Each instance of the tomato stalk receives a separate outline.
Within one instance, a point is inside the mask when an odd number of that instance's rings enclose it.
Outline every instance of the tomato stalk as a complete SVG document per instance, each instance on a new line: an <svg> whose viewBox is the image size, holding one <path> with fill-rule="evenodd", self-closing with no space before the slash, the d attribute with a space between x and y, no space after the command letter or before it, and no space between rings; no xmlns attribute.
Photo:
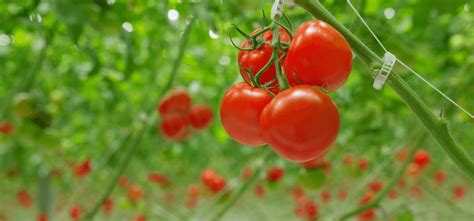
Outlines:
<svg viewBox="0 0 474 221"><path fill-rule="evenodd" d="M273 53L271 59L269 59L273 61L275 68L277 80L280 87L280 91L282 91L289 88L290 86L288 80L284 74L281 65L281 60L279 57L279 53L282 49L280 43L279 29L280 27L279 22L280 16L276 15L275 15L272 23L270 26L272 30L273 35L272 36L272 47Z"/></svg>
<svg viewBox="0 0 474 221"><path fill-rule="evenodd" d="M436 115L432 112L426 104L419 96L398 74L402 70L395 70L389 76L386 82L403 100L410 109L421 122L425 128L445 151L457 166L463 170L470 179L474 180L474 162L452 136L448 126L447 120ZM305 9L312 15L326 21L339 31L348 41L353 49L361 60L367 65L371 71L382 64L382 59L369 48L357 37L334 17L319 1L301 0L295 0L295 3Z"/></svg>

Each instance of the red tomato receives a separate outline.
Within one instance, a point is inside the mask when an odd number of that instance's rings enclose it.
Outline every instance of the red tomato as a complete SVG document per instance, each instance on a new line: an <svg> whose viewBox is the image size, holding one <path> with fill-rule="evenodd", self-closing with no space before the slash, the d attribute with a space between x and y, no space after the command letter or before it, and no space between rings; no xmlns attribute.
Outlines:
<svg viewBox="0 0 474 221"><path fill-rule="evenodd" d="M359 164L358 165L360 170L364 170L368 168L369 166L369 162L367 161L368 160L363 158L359 160Z"/></svg>
<svg viewBox="0 0 474 221"><path fill-rule="evenodd" d="M419 166L422 167L424 167L429 164L431 160L428 152L422 149L418 150L417 150L414 156L413 162Z"/></svg>
<svg viewBox="0 0 474 221"><path fill-rule="evenodd" d="M145 215L137 215L134 220L137 221L146 221L147 220Z"/></svg>
<svg viewBox="0 0 474 221"><path fill-rule="evenodd" d="M304 190L300 187L296 186L298 187L294 187L292 190L292 194L295 199L297 199L301 197L304 197Z"/></svg>
<svg viewBox="0 0 474 221"><path fill-rule="evenodd" d="M316 203L311 201L308 201L305 206L306 217L307 216L309 218L315 218L318 214L318 207Z"/></svg>
<svg viewBox="0 0 474 221"><path fill-rule="evenodd" d="M362 221L362 220L366 221L364 220L373 220L375 216L375 211L374 209L371 209L367 210L363 212L362 212L358 215L358 219Z"/></svg>
<svg viewBox="0 0 474 221"><path fill-rule="evenodd" d="M13 131L13 125L11 123L7 122L4 122L0 123L0 133L2 133L6 135L10 135Z"/></svg>
<svg viewBox="0 0 474 221"><path fill-rule="evenodd" d="M168 114L162 118L162 121L160 126L161 130L162 133L165 138L178 141L186 139L188 134L188 129L187 125L188 123L186 118L184 115L173 113L175 114Z"/></svg>
<svg viewBox="0 0 474 221"><path fill-rule="evenodd" d="M267 171L267 180L270 182L276 182L283 178L284 174L284 169L280 167L275 167Z"/></svg>
<svg viewBox="0 0 474 221"><path fill-rule="evenodd" d="M254 191L255 191L255 195L259 198L262 198L260 199L264 198L265 194L265 190L264 186L263 186L259 184L260 185L256 185Z"/></svg>
<svg viewBox="0 0 474 221"><path fill-rule="evenodd" d="M143 191L141 187L137 185L133 184L129 186L127 191L127 195L129 199L129 200L134 201L138 201L142 199L143 197Z"/></svg>
<svg viewBox="0 0 474 221"><path fill-rule="evenodd" d="M216 174L213 170L207 169L203 171L203 172L201 175L201 180L203 184L209 188L212 192L217 193L224 189L226 185L226 183L225 179Z"/></svg>
<svg viewBox="0 0 474 221"><path fill-rule="evenodd" d="M28 208L32 206L33 204L33 199L29 193L25 190L20 190L16 195L18 201L23 207Z"/></svg>
<svg viewBox="0 0 474 221"><path fill-rule="evenodd" d="M171 185L171 182L164 176L156 172L152 172L148 174L148 179L149 181L165 187L167 187Z"/></svg>
<svg viewBox="0 0 474 221"><path fill-rule="evenodd" d="M352 52L350 46L343 36L335 29L330 25L322 21L316 20L310 20L300 25L297 29L295 33L283 65L286 74L291 85L303 84L322 87L331 92L342 86L350 74L352 67Z"/></svg>
<svg viewBox="0 0 474 221"><path fill-rule="evenodd" d="M392 189L392 191L391 189L388 193L389 198L391 199L395 199L399 196L398 195L396 191Z"/></svg>
<svg viewBox="0 0 474 221"><path fill-rule="evenodd" d="M82 163L74 167L74 173L76 177L80 177L80 178L85 176L92 170L90 160L87 160Z"/></svg>
<svg viewBox="0 0 474 221"><path fill-rule="evenodd" d="M410 163L406 169L406 173L410 175L416 175L420 173L423 168L424 167L422 167L415 163Z"/></svg>
<svg viewBox="0 0 474 221"><path fill-rule="evenodd" d="M382 189L383 185L380 181L374 181L369 184L369 189L375 193L379 192Z"/></svg>
<svg viewBox="0 0 474 221"><path fill-rule="evenodd" d="M113 200L110 198L106 198L108 199L104 200L103 205L103 211L106 215L110 214L111 210L112 212L113 204Z"/></svg>
<svg viewBox="0 0 474 221"><path fill-rule="evenodd" d="M158 105L157 110L160 116L162 117L168 114L174 113L183 114L187 114L191 106L191 99L189 95L186 91L181 89L178 89L173 91L166 95Z"/></svg>
<svg viewBox="0 0 474 221"><path fill-rule="evenodd" d="M241 176L243 180L246 180L250 179L253 173L251 169L252 168L247 167L242 171L242 175Z"/></svg>
<svg viewBox="0 0 474 221"><path fill-rule="evenodd" d="M367 204L373 200L374 199L374 195L373 194L369 192L370 193L367 193L363 196L359 202L359 205L362 205Z"/></svg>
<svg viewBox="0 0 474 221"><path fill-rule="evenodd" d="M320 90L307 85L302 85L291 88L279 93L263 110L260 119L260 125L264 139L280 155L287 160L295 162L305 162L320 157L326 152L336 139L340 124L339 112L336 106L329 97Z"/></svg>
<svg viewBox="0 0 474 221"><path fill-rule="evenodd" d="M437 183L442 183L446 178L446 174L443 170L439 170L437 171L436 171L435 175L435 179Z"/></svg>
<svg viewBox="0 0 474 221"><path fill-rule="evenodd" d="M264 43L258 48L253 50L247 51L240 50L238 56L238 62L241 74L244 79L247 83L251 85L250 78L245 70L249 70L254 76L265 66L272 56L272 50L271 43L273 35L271 29L262 35ZM272 64L267 70L263 72L260 78L260 83L264 84L272 80L276 75L275 66ZM290 38L283 28L280 28L279 33L281 42L289 42ZM246 38L242 43L240 47L245 48L251 48L252 44ZM278 85L278 81L276 80L268 86L273 87ZM277 93L280 88L276 88L271 91ZM261 30L259 28L251 33L253 34Z"/></svg>
<svg viewBox="0 0 474 221"><path fill-rule="evenodd" d="M195 185L190 185L188 188L188 196L191 197L197 197L199 193L199 190L197 186Z"/></svg>
<svg viewBox="0 0 474 221"><path fill-rule="evenodd" d="M197 104L192 106L189 112L188 119L189 122L191 126L192 127L197 130L201 130L206 128L210 123L212 118L212 113L210 107L206 105L201 104Z"/></svg>
<svg viewBox="0 0 474 221"><path fill-rule="evenodd" d="M458 200L462 199L465 195L466 191L464 187L461 185L456 185L453 189L454 198L457 200Z"/></svg>
<svg viewBox="0 0 474 221"><path fill-rule="evenodd" d="M40 213L37 218L38 221L48 221L48 217L47 214L43 213Z"/></svg>
<svg viewBox="0 0 474 221"><path fill-rule="evenodd" d="M75 205L70 209L69 213L71 218L75 220L79 218L81 216L82 212L82 207L79 205Z"/></svg>
<svg viewBox="0 0 474 221"><path fill-rule="evenodd" d="M247 83L242 82L234 85L226 92L223 98L220 109L220 117L224 128L229 135L231 137L239 143L250 146L261 146L267 143L263 138L259 122L261 113L264 108L272 99L272 98L265 90L249 86Z"/></svg>
<svg viewBox="0 0 474 221"><path fill-rule="evenodd" d="M322 202L326 203L330 201L331 200L331 196L329 192L327 191L323 191L322 193L321 191L321 196Z"/></svg>
<svg viewBox="0 0 474 221"><path fill-rule="evenodd" d="M346 193L348 192L342 189L340 191L339 189L338 196L339 200L343 201L344 200L346 199L348 194Z"/></svg>
<svg viewBox="0 0 474 221"><path fill-rule="evenodd" d="M126 177L125 176L121 176L118 181L118 185L121 187L126 188L128 185L128 181Z"/></svg>

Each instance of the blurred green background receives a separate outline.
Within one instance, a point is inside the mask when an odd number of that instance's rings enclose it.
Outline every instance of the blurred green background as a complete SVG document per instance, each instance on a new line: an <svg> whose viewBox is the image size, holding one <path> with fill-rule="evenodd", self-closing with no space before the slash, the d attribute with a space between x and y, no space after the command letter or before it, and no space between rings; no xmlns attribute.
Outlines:
<svg viewBox="0 0 474 221"><path fill-rule="evenodd" d="M0 0L0 122L10 122L15 130L9 135L0 134L0 220L35 220L40 210L48 209L52 220L69 220L70 205L81 204L85 212L90 211L104 191L127 151L120 149L127 135L139 131L143 124L150 124L136 143L136 153L123 175L130 181L143 187L145 198L136 204L129 201L123 188L116 188L111 195L115 203L112 215L97 214L96 220L131 220L138 214L145 214L148 220L208 220L210 215L229 201L218 196L205 196L193 210L184 206L188 184L198 184L201 171L206 168L212 168L227 179L230 193L243 185L239 174L246 167L256 167L265 148L244 147L231 140L223 129L218 117L220 100L229 86L240 80L237 62L237 51L230 43L228 35L238 41L242 39L230 24L236 24L247 33L262 25L262 8L268 15L273 1L230 0L186 1L146 0ZM327 156L333 167L319 188L306 190L319 202L319 220L333 220L357 205L367 183L375 179L386 182L400 165L394 158L400 148L412 145L427 133L398 96L388 86L379 92L372 88L372 80L365 65L356 57L352 73L344 87L331 95L341 112L341 129L336 144ZM387 48L468 110L474 111L474 5L472 1L358 0L353 3ZM422 198L411 199L407 190L396 200L384 200L383 205L392 220L472 220L474 203L473 185L452 162L429 135L416 144L430 153L432 164L419 176L405 178L409 184L421 186L426 192ZM205 103L213 107L214 119L210 128L181 143L163 140L155 125L160 121L153 111L163 88L167 83L178 54L179 46L184 41L188 41L172 87L183 87L189 91L194 103ZM277 184L268 184L262 177L257 182L265 185L267 192L264 199L255 198L252 186L224 217L225 220L296 220L290 190L299 183L301 168L275 156L265 163L265 167L282 166L286 171L284 179ZM404 79L417 91L435 113L445 112L454 136L470 156L474 156L473 120L412 75L403 75ZM382 57L383 51L344 0L320 1L345 25ZM51 117L50 126L45 126L17 116L11 111L20 96L28 96L37 109ZM297 5L284 9L294 26L313 18ZM343 157L349 155L370 160L370 169L363 171L342 165ZM71 167L89 158L93 166L91 174L82 179L74 178ZM157 170L171 180L171 187L163 188L147 181L147 173ZM23 209L17 202L16 193L23 188L33 195L35 206ZM447 171L448 178L441 188L432 185L433 175L438 168ZM461 201L453 201L452 187L457 184L465 185L467 193ZM334 197L340 188L348 190L349 198L341 203ZM333 192L333 201L321 204L319 197L322 191ZM185 40L182 35L191 17L196 20ZM172 193L176 200L167 203L163 198ZM59 174L43 180L53 170ZM47 198L40 192L51 191ZM376 220L385 220L379 213Z"/></svg>

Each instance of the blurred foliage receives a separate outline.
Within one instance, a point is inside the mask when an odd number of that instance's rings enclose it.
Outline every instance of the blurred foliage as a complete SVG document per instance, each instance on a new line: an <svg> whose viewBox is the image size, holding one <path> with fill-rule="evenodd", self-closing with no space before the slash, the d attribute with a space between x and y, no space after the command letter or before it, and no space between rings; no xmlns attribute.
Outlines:
<svg viewBox="0 0 474 221"><path fill-rule="evenodd" d="M168 191L174 192L179 199L184 199L187 184L199 182L199 174L205 168L213 168L228 179L231 186L238 184L240 171L258 158L261 150L238 145L228 137L220 124L218 115L220 99L227 88L239 79L236 61L237 52L231 45L227 36L240 37L230 24L236 24L248 33L262 25L262 8L269 14L272 1L232 0L181 1L145 0L95 0L91 1L71 0L0 0L0 121L11 121L16 129L11 136L0 136L0 214L7 213L14 220L31 220L35 212L17 212L21 209L11 203L18 188L26 188L36 195L39 169L60 170L63 176L53 178L54 204L62 206L79 201L87 209L103 190L104 184L117 166L118 153L105 166L106 159L120 144L126 134L134 130L141 120L159 122L155 115L148 115L155 107L160 89L165 84L176 55L181 34L190 16L197 18L174 85L186 88L192 95L194 102L212 105L214 112L213 124L207 131L194 135L187 142L175 143L161 139L157 129L153 128L144 135L137 155L124 175L131 181L143 184L149 203L129 204L119 188L114 193L120 210L114 217L129 217L138 212L146 213L150 216L165 216L156 207L160 206L175 214L191 213L180 205L169 206L162 202L161 195ZM467 109L474 111L474 15L472 2L460 0L447 1L393 0L359 0L353 2L387 48ZM377 171L381 180L389 179L396 166L379 166L388 163L396 148L409 144L414 134L424 133L420 125L397 95L388 86L380 92L372 89L372 80L363 64L355 58L353 71L345 86L331 95L339 107L342 118L340 134L334 148L327 154L334 167L322 188L334 190L340 187L352 189L353 180L364 181L365 174L356 175L340 166L343 155L363 156L371 161L371 171ZM299 167L275 157L267 166L284 165L288 171L283 184L261 203L246 199L229 213L227 218L232 220L239 214L243 220L265 218L272 220L285 220L294 219L292 207L283 202L290 202L286 187L294 185L298 177ZM473 120L457 109L412 75L405 75L406 79L435 112L441 112L449 120L454 135L470 156L474 156ZM449 217L457 217L456 212L442 208L442 202L427 201L413 205L414 214L407 208L400 209L398 204L388 205L387 210L399 211L395 220L444 220ZM382 55L383 51L344 1L328 0L322 3L370 47ZM11 113L15 96L24 92L29 93L36 104L53 117L51 126L44 129ZM427 175L441 167L448 169L451 183L461 182L465 179L437 144L429 138L420 146L430 151L434 164ZM159 190L146 182L146 174L151 171L160 171L172 180L172 190ZM90 158L95 169L87 179L79 180L72 176L71 166ZM295 26L312 17L296 6L287 9L286 13ZM323 220L331 220L338 207L353 207L355 200L339 204L335 203L321 209ZM179 18L175 21L168 19L171 8L179 11ZM197 210L198 217L213 205L201 205ZM58 221L68 215L64 207L56 217ZM469 211L474 201L472 194L468 204L460 206ZM395 16L389 20L385 14L389 8L394 10ZM433 205L440 210L431 214L423 211L429 210ZM18 171L19 177L9 177L8 171ZM210 38L209 31L219 34L219 39ZM361 192L349 191L353 199Z"/></svg>

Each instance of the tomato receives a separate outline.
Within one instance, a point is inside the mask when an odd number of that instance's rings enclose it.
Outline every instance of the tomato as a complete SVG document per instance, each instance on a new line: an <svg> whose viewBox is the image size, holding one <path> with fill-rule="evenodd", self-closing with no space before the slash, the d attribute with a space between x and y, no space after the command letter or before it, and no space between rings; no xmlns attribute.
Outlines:
<svg viewBox="0 0 474 221"><path fill-rule="evenodd" d="M48 221L48 217L47 214L43 213L39 213L41 214L38 214L37 219L39 221Z"/></svg>
<svg viewBox="0 0 474 221"><path fill-rule="evenodd" d="M25 190L20 190L16 195L18 201L21 205L22 207L26 208L30 208L33 204L33 199L31 195Z"/></svg>
<svg viewBox="0 0 474 221"><path fill-rule="evenodd" d="M341 188L338 192L338 199L342 201L344 201L347 197L348 194L347 191L346 191L342 189Z"/></svg>
<svg viewBox="0 0 474 221"><path fill-rule="evenodd" d="M240 50L238 56L238 62L241 74L245 81L249 84L251 84L250 78L245 70L249 70L254 76L265 66L272 56L272 48L271 43L273 35L271 29L262 35L264 43L258 48L253 50L247 51ZM275 66L272 64L267 70L263 72L260 78L260 83L264 84L272 80L276 75ZM281 27L279 31L280 39L283 42L289 42L290 38L287 32ZM242 43L240 47L245 48L250 48L253 46L246 38ZM278 81L276 80L268 86L273 87L278 85ZM277 93L280 89L276 88L271 91ZM261 30L260 28L251 33L253 34Z"/></svg>
<svg viewBox="0 0 474 221"><path fill-rule="evenodd" d="M75 176L80 178L85 176L89 174L92 168L90 161L91 160L85 160L84 162L74 167L74 172Z"/></svg>
<svg viewBox="0 0 474 221"><path fill-rule="evenodd" d="M335 29L330 25L322 21L316 20L310 20L300 25L297 29L295 33L286 57L283 63L284 70L291 85L303 84L322 87L331 92L342 86L350 74L352 67L352 52L350 46L343 36Z"/></svg>
<svg viewBox="0 0 474 221"><path fill-rule="evenodd" d="M197 197L199 193L199 191L198 187L194 185L190 185L188 188L188 196L193 197Z"/></svg>
<svg viewBox="0 0 474 221"><path fill-rule="evenodd" d="M259 122L261 113L264 108L272 99L272 98L265 90L249 86L247 83L242 82L234 85L224 94L220 108L220 116L223 127L229 135L231 137L239 143L250 146L261 146L267 143L263 138Z"/></svg>
<svg viewBox="0 0 474 221"><path fill-rule="evenodd" d="M435 179L437 183L442 183L446 178L446 174L443 170L439 170L437 171L436 171L435 175Z"/></svg>
<svg viewBox="0 0 474 221"><path fill-rule="evenodd" d="M263 185L259 184L257 186L256 184L254 191L256 196L261 199L265 197L265 189Z"/></svg>
<svg viewBox="0 0 474 221"><path fill-rule="evenodd" d="M178 89L173 91L166 95L158 105L157 108L158 114L162 117L166 115L171 113L175 113L186 114L189 110L191 106L191 99L189 95L186 91L181 89Z"/></svg>
<svg viewBox="0 0 474 221"><path fill-rule="evenodd" d="M299 197L304 197L304 191L301 187L297 186L293 188L292 191L292 196L296 199L301 198Z"/></svg>
<svg viewBox="0 0 474 221"><path fill-rule="evenodd" d="M375 193L379 192L382 189L383 185L380 181L374 181L369 184L369 189Z"/></svg>
<svg viewBox="0 0 474 221"><path fill-rule="evenodd" d="M167 187L171 185L171 182L164 176L156 172L152 172L148 174L148 180L151 182L158 184L162 186Z"/></svg>
<svg viewBox="0 0 474 221"><path fill-rule="evenodd" d="M404 148L400 149L396 155L396 159L400 162L404 162L407 158L409 153L408 149Z"/></svg>
<svg viewBox="0 0 474 221"><path fill-rule="evenodd" d="M241 176L243 180L247 180L250 179L253 174L252 169L248 167L246 167L242 172Z"/></svg>
<svg viewBox="0 0 474 221"><path fill-rule="evenodd" d="M137 215L134 220L137 221L146 221L147 220L145 215Z"/></svg>
<svg viewBox="0 0 474 221"><path fill-rule="evenodd" d="M331 196L329 192L327 191L323 191L322 193L321 191L321 196L322 202L327 203L331 200Z"/></svg>
<svg viewBox="0 0 474 221"><path fill-rule="evenodd" d="M72 207L69 212L71 218L75 220L79 218L81 216L82 212L82 207L80 205L76 205Z"/></svg>
<svg viewBox="0 0 474 221"><path fill-rule="evenodd" d="M336 106L329 97L320 90L306 85L302 85L291 88L279 93L263 110L260 119L260 125L264 139L280 155L287 160L297 162L305 162L320 157L326 152L336 139L340 124L339 112Z"/></svg>
<svg viewBox="0 0 474 221"><path fill-rule="evenodd" d="M134 201L138 201L142 199L143 197L143 192L141 187L137 185L133 184L129 186L127 191L127 195L129 199L129 200Z"/></svg>
<svg viewBox="0 0 474 221"><path fill-rule="evenodd" d="M266 176L268 181L271 182L276 182L283 178L284 174L284 169L280 167L274 167L268 171Z"/></svg>
<svg viewBox="0 0 474 221"><path fill-rule="evenodd" d="M9 122L1 122L0 125L0 133L2 133L6 135L10 135L13 131L13 125Z"/></svg>
<svg viewBox="0 0 474 221"><path fill-rule="evenodd" d="M459 185L456 185L453 189L454 198L457 200L459 200L463 198L466 192L465 188L461 185L457 184Z"/></svg>
<svg viewBox="0 0 474 221"><path fill-rule="evenodd" d="M363 158L361 160L360 158L358 165L360 170L364 170L368 168L369 167L369 163L367 159Z"/></svg>
<svg viewBox="0 0 474 221"><path fill-rule="evenodd" d="M172 140L179 141L186 139L188 134L188 123L186 118L184 115L176 113L173 113L163 116L162 121L160 126L162 134L165 138Z"/></svg>
<svg viewBox="0 0 474 221"><path fill-rule="evenodd" d="M207 169L203 171L201 175L201 179L202 183L210 189L213 193L217 193L224 189L226 185L226 183L225 179L216 174L213 170Z"/></svg>
<svg viewBox="0 0 474 221"><path fill-rule="evenodd" d="M212 113L210 107L206 105L201 104L197 104L192 106L189 112L188 119L190 126L194 128L195 129L200 130L204 129L210 124L212 117Z"/></svg>
<svg viewBox="0 0 474 221"><path fill-rule="evenodd" d="M414 156L413 162L419 166L422 167L424 167L429 164L431 160L428 152L422 149L418 150L417 150Z"/></svg>
<svg viewBox="0 0 474 221"><path fill-rule="evenodd" d="M113 200L110 198L108 198L104 200L103 205L103 211L105 215L110 214L111 210L112 212L113 204Z"/></svg>

